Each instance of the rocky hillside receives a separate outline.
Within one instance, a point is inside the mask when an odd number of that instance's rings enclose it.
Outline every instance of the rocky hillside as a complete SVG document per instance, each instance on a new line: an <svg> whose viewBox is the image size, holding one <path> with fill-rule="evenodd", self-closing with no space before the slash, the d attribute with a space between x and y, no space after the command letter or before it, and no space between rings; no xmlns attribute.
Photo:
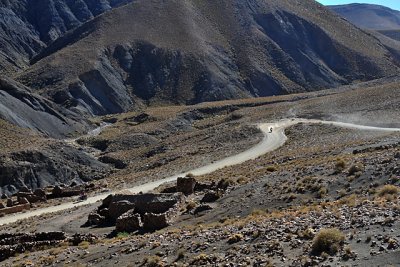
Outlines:
<svg viewBox="0 0 400 267"><path fill-rule="evenodd" d="M72 1L62 0L34 1L21 0L15 1L1 0L0 37L0 68L24 93L3 98L0 110L1 117L20 126L37 129L53 136L61 136L86 127L80 120L84 117L124 112L148 105L179 104L190 104L199 102L294 93L334 87L355 81L368 80L393 75L398 72L399 50L398 45L379 40L353 26L314 1L309 0L294 3L294 0L276 1L249 0L245 1L216 1L105 0L101 1L85 0ZM27 108L26 93L35 98L40 105L31 105Z"/></svg>
<svg viewBox="0 0 400 267"><path fill-rule="evenodd" d="M55 41L33 58L32 66L16 77L18 81L38 91L43 95L77 113L100 115L122 112L139 107L144 104L182 104L256 96L264 96L314 90L346 84L356 80L368 80L397 73L397 63L379 41L340 18L312 0L294 4L294 0L278 1L263 1L259 0L245 1L149 1L139 0L112 10L91 20Z"/></svg>
<svg viewBox="0 0 400 267"><path fill-rule="evenodd" d="M62 137L66 135L70 135L76 132L84 132L88 127L88 123L83 120L71 112L50 101L22 85L9 78L0 78L0 119L8 121L20 127L36 130L48 136L55 137Z"/></svg>
<svg viewBox="0 0 400 267"><path fill-rule="evenodd" d="M50 43L62 36L68 31L73 29L92 19L96 16L117 6L130 2L130 0L76 0L72 1L68 0L19 0L15 1L7 0L0 0L0 73L5 73L25 67L29 64L29 59L38 53Z"/></svg>
<svg viewBox="0 0 400 267"><path fill-rule="evenodd" d="M359 27L367 29L380 30L396 30L400 29L400 11L395 10L382 6L378 5L364 4L350 4L348 5L342 5L330 6L329 8L342 16Z"/></svg>

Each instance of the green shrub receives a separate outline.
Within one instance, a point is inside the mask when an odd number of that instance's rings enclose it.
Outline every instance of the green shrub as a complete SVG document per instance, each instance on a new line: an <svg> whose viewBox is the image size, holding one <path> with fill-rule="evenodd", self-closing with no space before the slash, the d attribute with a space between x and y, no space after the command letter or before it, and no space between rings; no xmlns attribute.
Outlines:
<svg viewBox="0 0 400 267"><path fill-rule="evenodd" d="M117 235L118 240L119 239L123 239L128 237L131 235L127 232L118 232Z"/></svg>

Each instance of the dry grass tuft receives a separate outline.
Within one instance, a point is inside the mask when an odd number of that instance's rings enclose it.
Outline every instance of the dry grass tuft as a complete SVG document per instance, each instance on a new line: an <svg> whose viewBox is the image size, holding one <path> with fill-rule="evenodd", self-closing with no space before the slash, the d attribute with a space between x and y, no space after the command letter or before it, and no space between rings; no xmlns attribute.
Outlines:
<svg viewBox="0 0 400 267"><path fill-rule="evenodd" d="M322 229L315 237L313 241L312 248L312 254L316 255L320 255L323 251L331 255L335 254L340 250L343 245L345 238L344 234L339 230L335 228L332 228L328 229Z"/></svg>

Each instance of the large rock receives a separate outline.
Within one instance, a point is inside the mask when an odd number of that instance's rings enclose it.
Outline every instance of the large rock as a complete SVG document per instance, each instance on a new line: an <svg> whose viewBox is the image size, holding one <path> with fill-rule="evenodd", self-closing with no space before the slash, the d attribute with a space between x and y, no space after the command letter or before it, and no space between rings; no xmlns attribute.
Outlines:
<svg viewBox="0 0 400 267"><path fill-rule="evenodd" d="M143 228L150 231L162 229L168 226L169 226L168 219L168 217L166 213L158 214L150 213L146 213L143 217Z"/></svg>
<svg viewBox="0 0 400 267"><path fill-rule="evenodd" d="M206 193L204 196L201 200L201 202L207 202L205 203L213 202L217 201L221 196L221 194L220 193L216 191L211 190L207 192Z"/></svg>
<svg viewBox="0 0 400 267"><path fill-rule="evenodd" d="M52 193L54 196L54 197L58 198L56 197L61 197L62 193L63 193L63 189L59 186L55 186L52 191Z"/></svg>
<svg viewBox="0 0 400 267"><path fill-rule="evenodd" d="M134 210L130 210L119 217L117 218L116 225L116 231L119 232L133 232L139 230L141 227L141 219L140 215L135 212Z"/></svg>
<svg viewBox="0 0 400 267"><path fill-rule="evenodd" d="M22 204L29 204L30 202L26 199L28 198L22 197L20 198L19 199L19 203Z"/></svg>
<svg viewBox="0 0 400 267"><path fill-rule="evenodd" d="M39 188L34 191L34 195L39 197L44 198L46 197L46 192L42 189Z"/></svg>
<svg viewBox="0 0 400 267"><path fill-rule="evenodd" d="M177 180L177 189L176 187L177 192L181 192L185 194L185 195L189 195L194 193L196 182L195 178L191 177L179 177Z"/></svg>
<svg viewBox="0 0 400 267"><path fill-rule="evenodd" d="M95 213L90 213L88 217L87 225L98 225L102 224L105 220L105 217L100 215L101 214Z"/></svg>

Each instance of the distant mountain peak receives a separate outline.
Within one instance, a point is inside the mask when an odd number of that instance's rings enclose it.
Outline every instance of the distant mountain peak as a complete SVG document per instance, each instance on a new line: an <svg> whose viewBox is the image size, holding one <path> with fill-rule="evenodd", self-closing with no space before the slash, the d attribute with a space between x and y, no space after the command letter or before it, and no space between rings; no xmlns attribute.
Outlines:
<svg viewBox="0 0 400 267"><path fill-rule="evenodd" d="M361 28L376 30L395 30L400 29L400 11L395 10L388 7L374 4L354 3L353 4L341 5L333 5L328 7L332 10L348 20L357 26Z"/></svg>

